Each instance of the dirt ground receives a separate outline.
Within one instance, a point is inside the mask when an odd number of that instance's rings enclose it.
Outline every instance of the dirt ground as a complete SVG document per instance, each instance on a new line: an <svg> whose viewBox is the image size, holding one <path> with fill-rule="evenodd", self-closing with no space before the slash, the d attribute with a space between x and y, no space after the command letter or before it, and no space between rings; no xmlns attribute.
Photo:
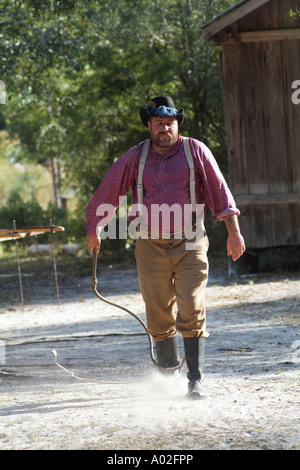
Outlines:
<svg viewBox="0 0 300 470"><path fill-rule="evenodd" d="M74 262L58 264L60 305L57 301L51 258L42 265L35 261L22 266L24 309L21 308L16 266L0 267L0 388L1 392L0 425L0 450L172 450L185 451L210 450L300 450L300 406L299 391L300 337L299 324L300 302L300 272L265 273L228 279L226 270L212 266L207 291L207 324L210 335L206 342L205 375L204 383L208 392L207 400L191 401L186 397L187 388L186 369L179 376L166 377L159 374L150 360L148 340L140 324L125 312L101 302L90 290L89 268ZM145 320L144 309L134 264L116 266L98 266L99 291L103 296L128 308ZM183 355L182 340L179 336L180 350ZM53 349L57 355L57 362L64 370L56 364Z"/></svg>

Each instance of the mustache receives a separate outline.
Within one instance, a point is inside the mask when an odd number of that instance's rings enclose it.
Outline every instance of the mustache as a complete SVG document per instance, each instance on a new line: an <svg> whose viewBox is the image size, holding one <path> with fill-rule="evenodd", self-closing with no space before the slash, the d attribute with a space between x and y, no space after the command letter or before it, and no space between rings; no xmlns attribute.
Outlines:
<svg viewBox="0 0 300 470"><path fill-rule="evenodd" d="M172 136L172 134L170 132L166 131L162 131L157 135L167 135Z"/></svg>

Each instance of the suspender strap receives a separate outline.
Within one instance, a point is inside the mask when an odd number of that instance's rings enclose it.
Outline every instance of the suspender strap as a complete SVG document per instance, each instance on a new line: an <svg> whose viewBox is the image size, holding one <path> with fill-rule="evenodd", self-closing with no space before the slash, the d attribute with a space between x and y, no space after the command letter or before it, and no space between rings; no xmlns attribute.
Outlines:
<svg viewBox="0 0 300 470"><path fill-rule="evenodd" d="M189 142L189 138L183 137L183 140L184 148L186 156L190 170L190 195L192 214L192 221L193 225L196 221L195 219L196 217L196 204L195 183L195 179L194 162Z"/></svg>
<svg viewBox="0 0 300 470"><path fill-rule="evenodd" d="M138 206L140 215L142 215L143 195L143 186L142 181L145 164L147 158L150 141L150 139L149 139L144 142L140 159L139 163L139 167L138 178L137 188Z"/></svg>

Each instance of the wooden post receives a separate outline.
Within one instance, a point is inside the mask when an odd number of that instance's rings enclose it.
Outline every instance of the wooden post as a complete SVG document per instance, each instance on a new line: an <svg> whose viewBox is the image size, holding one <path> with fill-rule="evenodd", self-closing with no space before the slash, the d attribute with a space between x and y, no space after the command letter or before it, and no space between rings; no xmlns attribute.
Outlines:
<svg viewBox="0 0 300 470"><path fill-rule="evenodd" d="M16 254L18 270L19 286L20 290L21 306L23 310L24 308L24 300L23 295L22 280L20 263L18 249L17 238L15 238ZM13 224L14 230L16 233L16 222L14 219Z"/></svg>
<svg viewBox="0 0 300 470"><path fill-rule="evenodd" d="M53 228L52 219L50 218L51 236L52 248L52 252L54 268L54 272L56 288L57 300L58 305L60 305L59 289L58 284L58 280L56 264L55 251L54 241Z"/></svg>

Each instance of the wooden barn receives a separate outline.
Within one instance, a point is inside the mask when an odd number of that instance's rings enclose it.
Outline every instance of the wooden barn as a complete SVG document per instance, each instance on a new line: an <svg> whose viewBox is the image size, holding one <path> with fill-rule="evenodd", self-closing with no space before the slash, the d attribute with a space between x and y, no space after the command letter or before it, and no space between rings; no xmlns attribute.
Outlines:
<svg viewBox="0 0 300 470"><path fill-rule="evenodd" d="M203 37L220 46L223 93L229 167L230 187L241 211L240 224L248 249L253 250L264 248L300 245L300 18L294 20L289 12L300 8L300 0L244 0L203 26Z"/></svg>

